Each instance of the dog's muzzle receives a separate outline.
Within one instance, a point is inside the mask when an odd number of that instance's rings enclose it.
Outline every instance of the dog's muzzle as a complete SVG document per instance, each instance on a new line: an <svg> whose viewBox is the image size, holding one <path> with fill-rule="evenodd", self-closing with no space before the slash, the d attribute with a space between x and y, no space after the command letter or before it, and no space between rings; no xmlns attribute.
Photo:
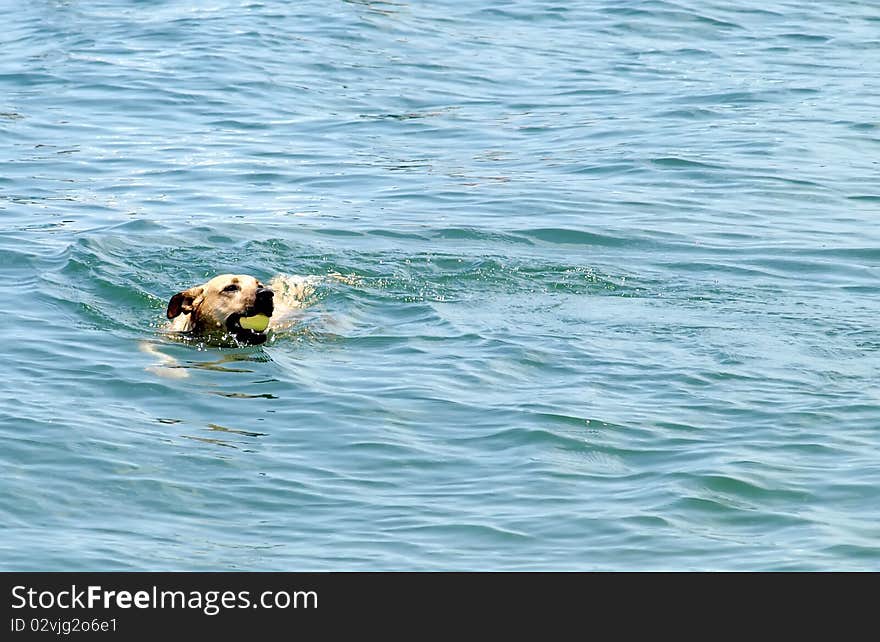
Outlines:
<svg viewBox="0 0 880 642"><path fill-rule="evenodd" d="M274 293L270 288L261 288L257 290L254 303L242 313L234 313L227 318L226 325L227 329L239 342L251 345L256 345L264 343L268 337L265 331L260 332L242 327L239 320L243 317L249 317L257 315L264 315L270 318L274 311L274 305L273 301Z"/></svg>

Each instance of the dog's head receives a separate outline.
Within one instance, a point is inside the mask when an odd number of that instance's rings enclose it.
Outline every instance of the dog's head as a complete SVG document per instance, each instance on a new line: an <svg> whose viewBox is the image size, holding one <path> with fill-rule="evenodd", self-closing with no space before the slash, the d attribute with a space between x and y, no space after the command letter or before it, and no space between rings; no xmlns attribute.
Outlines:
<svg viewBox="0 0 880 642"><path fill-rule="evenodd" d="M190 332L200 335L217 335L228 334L234 336L239 342L249 344L260 344L266 341L266 333L242 327L239 322L241 318L262 314L271 317L274 310L273 301L274 292L252 276L245 275L224 274L215 277L203 284L175 294L168 303L167 314L168 319L174 319L180 315L189 315L184 327Z"/></svg>

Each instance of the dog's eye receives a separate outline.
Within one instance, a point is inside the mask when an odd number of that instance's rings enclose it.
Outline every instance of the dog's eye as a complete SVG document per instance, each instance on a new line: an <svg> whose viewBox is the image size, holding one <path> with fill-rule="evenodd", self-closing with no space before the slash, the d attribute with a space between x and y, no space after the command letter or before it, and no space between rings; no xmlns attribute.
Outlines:
<svg viewBox="0 0 880 642"><path fill-rule="evenodd" d="M240 290L239 286L235 284L231 284L224 287L222 291L225 292L234 292Z"/></svg>

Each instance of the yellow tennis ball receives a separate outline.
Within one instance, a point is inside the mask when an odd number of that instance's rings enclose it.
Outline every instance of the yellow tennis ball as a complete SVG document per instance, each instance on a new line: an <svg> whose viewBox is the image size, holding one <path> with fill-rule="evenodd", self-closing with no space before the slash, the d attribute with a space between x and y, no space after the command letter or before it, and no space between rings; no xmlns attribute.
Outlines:
<svg viewBox="0 0 880 642"><path fill-rule="evenodd" d="M248 317L239 317L239 325L243 328L252 330L257 332L261 332L265 331L269 323L269 317L263 314L259 314Z"/></svg>

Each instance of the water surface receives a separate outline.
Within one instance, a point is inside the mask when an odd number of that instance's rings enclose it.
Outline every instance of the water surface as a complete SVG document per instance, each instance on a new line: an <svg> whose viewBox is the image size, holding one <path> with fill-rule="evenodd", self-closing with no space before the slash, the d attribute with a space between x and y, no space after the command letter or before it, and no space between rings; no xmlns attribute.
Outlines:
<svg viewBox="0 0 880 642"><path fill-rule="evenodd" d="M880 570L880 401L878 115L880 100L880 14L873 2L586 1L282 2L0 2L6 18L0 40L0 319L5 376L0 382L0 567L9 570L622 570L669 569ZM315 275L321 281L295 330L258 348L222 349L169 342L159 331L169 296L221 272ZM144 340L176 359L185 378L159 376Z"/></svg>

